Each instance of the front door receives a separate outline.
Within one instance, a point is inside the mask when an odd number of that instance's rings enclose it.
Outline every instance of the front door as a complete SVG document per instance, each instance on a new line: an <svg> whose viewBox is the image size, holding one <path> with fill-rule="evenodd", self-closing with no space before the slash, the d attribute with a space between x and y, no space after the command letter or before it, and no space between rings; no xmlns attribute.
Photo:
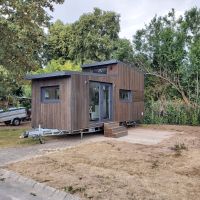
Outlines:
<svg viewBox="0 0 200 200"><path fill-rule="evenodd" d="M91 81L89 87L89 113L90 121L93 122L99 122L108 121L112 119L112 84L96 82Z"/></svg>

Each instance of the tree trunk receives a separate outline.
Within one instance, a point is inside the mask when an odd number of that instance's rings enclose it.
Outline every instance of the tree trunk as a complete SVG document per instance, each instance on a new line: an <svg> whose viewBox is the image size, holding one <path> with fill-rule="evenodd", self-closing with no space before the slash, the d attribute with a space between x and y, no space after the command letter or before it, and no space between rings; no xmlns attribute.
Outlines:
<svg viewBox="0 0 200 200"><path fill-rule="evenodd" d="M178 85L176 84L171 80L169 80L171 79L167 77L163 77L162 75L154 73L145 73L148 75L152 75L162 79L168 82L169 83L181 94L182 98L186 105L191 105L191 103L189 99L186 95L182 88L181 87L179 83Z"/></svg>
<svg viewBox="0 0 200 200"><path fill-rule="evenodd" d="M190 105L191 104L189 99L188 98L185 94L184 91L179 91L182 97L182 98L186 105Z"/></svg>

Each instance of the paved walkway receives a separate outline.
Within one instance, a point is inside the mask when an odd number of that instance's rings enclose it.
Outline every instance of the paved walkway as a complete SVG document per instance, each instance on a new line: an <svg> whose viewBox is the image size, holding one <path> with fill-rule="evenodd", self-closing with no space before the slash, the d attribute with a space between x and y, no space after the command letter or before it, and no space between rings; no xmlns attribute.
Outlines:
<svg viewBox="0 0 200 200"><path fill-rule="evenodd" d="M76 196L74 196L65 192L57 190L42 183L39 183L31 179L29 179L19 175L19 174L2 169L0 169L0 199L3 200L79 200L81 199Z"/></svg>

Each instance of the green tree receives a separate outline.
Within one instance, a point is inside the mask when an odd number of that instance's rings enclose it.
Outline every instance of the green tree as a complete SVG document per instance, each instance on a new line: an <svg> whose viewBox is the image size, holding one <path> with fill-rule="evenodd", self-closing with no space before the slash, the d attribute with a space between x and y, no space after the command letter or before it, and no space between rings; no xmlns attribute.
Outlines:
<svg viewBox="0 0 200 200"><path fill-rule="evenodd" d="M24 1L20 0L9 0L11 1L2 0L0 3L0 28L1 32L0 37L0 65L4 66L5 68L21 72L30 70L37 65L41 63L42 59L44 40L44 32L43 28L49 25L50 16L47 14L46 9L53 11L53 3L63 3L63 0L35 0Z"/></svg>
<svg viewBox="0 0 200 200"><path fill-rule="evenodd" d="M53 11L53 7L54 3L63 3L64 0L11 0L7 1L5 0L1 0L0 3L0 64L7 72L12 78L9 85L14 87L13 80L17 83L22 84L20 82L25 73L31 70L35 69L42 64L43 60L43 48L45 43L45 39L44 28L48 27L50 18L49 14L47 14L47 9ZM8 78L6 82L3 76L0 76L0 87L5 88L7 84ZM5 95L7 93L0 93Z"/></svg>
<svg viewBox="0 0 200 200"><path fill-rule="evenodd" d="M46 56L47 60L49 61L53 59L58 59L62 58L64 60L70 60L69 53L71 47L72 35L72 27L70 24L65 25L62 21L58 20L50 26L49 29L47 36L47 40L45 48Z"/></svg>
<svg viewBox="0 0 200 200"><path fill-rule="evenodd" d="M72 24L64 24L62 21L58 20L50 26L47 36L46 52L47 60L49 61L53 59L72 60L79 63L95 61L99 61L113 58L118 60L132 62L133 60L133 48L131 42L128 40L119 38L118 35L120 29L119 22L119 15L113 12L108 12L95 8L94 12L82 15L79 20Z"/></svg>
<svg viewBox="0 0 200 200"><path fill-rule="evenodd" d="M62 62L64 61L60 59L58 60L52 60L48 63L47 67L41 68L34 72L32 72L36 74L45 73L51 73L57 71L81 71L81 68L79 64L76 64L70 61L66 61Z"/></svg>
<svg viewBox="0 0 200 200"><path fill-rule="evenodd" d="M112 58L122 61L127 62L133 62L133 47L131 43L128 39L123 39L119 38L114 44L114 49L112 53Z"/></svg>
<svg viewBox="0 0 200 200"><path fill-rule="evenodd" d="M72 25L73 37L71 46L70 51L70 55L72 59L77 61L83 63L90 61L99 61L103 60L110 59L114 46L114 42L118 40L118 34L120 29L119 20L119 15L114 12L107 11L103 11L97 8L95 8L93 13L85 14L81 16L79 20Z"/></svg>
<svg viewBox="0 0 200 200"><path fill-rule="evenodd" d="M197 106L196 101L198 92L196 88L199 88L199 82L195 84L195 80L198 80L200 67L199 69L198 63L200 59L197 48L197 41L199 36L200 18L200 10L196 8L193 8L177 19L175 16L175 11L173 10L163 17L159 17L155 16L149 24L143 29L138 31L134 37L134 41L135 59L139 66L142 66L148 75L152 75L156 77L158 82L162 83L163 89L166 87L164 95L172 97L169 98L181 98L187 105L191 104ZM157 88L153 90L155 95ZM151 79L147 79L147 81L151 81Z"/></svg>
<svg viewBox="0 0 200 200"><path fill-rule="evenodd" d="M12 76L11 77L9 71L2 66L0 64L0 83L3 83L1 84L0 85L0 98L4 98L5 96L10 95L12 94L14 89L16 89L16 83Z"/></svg>

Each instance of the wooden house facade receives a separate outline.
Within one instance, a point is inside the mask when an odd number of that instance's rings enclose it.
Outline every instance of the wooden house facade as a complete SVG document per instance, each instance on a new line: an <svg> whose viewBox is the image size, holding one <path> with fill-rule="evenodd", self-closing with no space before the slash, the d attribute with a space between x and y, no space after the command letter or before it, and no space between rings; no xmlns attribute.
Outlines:
<svg viewBox="0 0 200 200"><path fill-rule="evenodd" d="M144 111L144 74L132 65L115 60L111 60L82 66L82 72L71 72L67 71L61 72L56 72L49 74L44 74L27 76L27 79L32 80L32 127L36 129L40 124L42 128L55 129L73 131L99 126L107 122L119 122L136 121L142 119Z"/></svg>

